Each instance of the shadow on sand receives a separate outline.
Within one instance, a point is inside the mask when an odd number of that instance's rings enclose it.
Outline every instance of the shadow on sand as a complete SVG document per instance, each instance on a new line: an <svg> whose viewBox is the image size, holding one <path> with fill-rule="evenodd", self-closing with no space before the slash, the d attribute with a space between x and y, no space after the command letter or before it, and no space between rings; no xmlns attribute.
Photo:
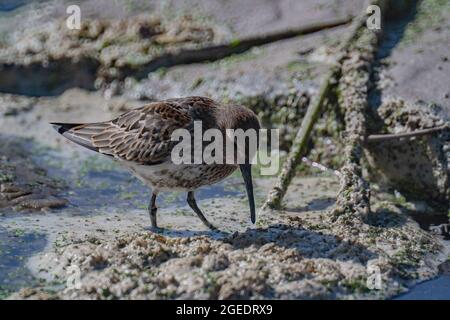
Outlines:
<svg viewBox="0 0 450 320"><path fill-rule="evenodd" d="M341 261L352 261L365 264L368 260L377 258L377 254L360 245L341 240L337 237L333 235L325 234L315 231L306 229L301 226L293 226L285 224L275 224L263 229L248 229L244 232L239 232L229 233L217 231L162 230L161 234L168 237L186 237L203 236L232 245L234 249L239 250L252 247L258 249L266 245L273 246L284 249L292 249L298 254L305 258L323 258Z"/></svg>

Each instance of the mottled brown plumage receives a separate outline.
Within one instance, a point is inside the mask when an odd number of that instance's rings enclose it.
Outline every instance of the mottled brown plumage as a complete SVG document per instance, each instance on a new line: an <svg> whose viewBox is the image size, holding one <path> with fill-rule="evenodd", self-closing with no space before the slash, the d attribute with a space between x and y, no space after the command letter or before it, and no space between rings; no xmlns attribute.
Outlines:
<svg viewBox="0 0 450 320"><path fill-rule="evenodd" d="M197 207L194 196L193 191L201 186L216 183L229 175L240 166L236 164L185 164L175 165L171 159L171 151L178 142L171 140L172 133L178 129L186 129L193 134L195 121L200 121L203 132L211 128L219 129L224 135L226 129L253 129L258 130L260 126L256 115L248 109L242 106L222 105L206 97L188 97L154 102L129 111L110 121L96 123L76 124L53 123L57 131L70 140L87 148L112 157L118 160L151 188L153 192L149 209L152 225L156 229L156 209L155 204L156 196L159 191L168 191L179 190L188 192L188 202L191 207L208 227L213 228ZM240 165L245 181L250 203L252 219L254 223L254 204L250 169L249 163Z"/></svg>

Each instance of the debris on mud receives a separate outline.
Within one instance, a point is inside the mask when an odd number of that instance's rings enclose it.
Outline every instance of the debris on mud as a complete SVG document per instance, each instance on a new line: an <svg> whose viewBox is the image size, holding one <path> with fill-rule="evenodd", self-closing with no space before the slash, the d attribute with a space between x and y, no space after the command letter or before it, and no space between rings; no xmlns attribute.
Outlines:
<svg viewBox="0 0 450 320"><path fill-rule="evenodd" d="M13 208L18 211L23 210L29 211L63 207L68 201L57 196L64 187L64 183L48 177L45 170L35 165L29 158L27 154L26 142L20 139L0 136L0 208Z"/></svg>

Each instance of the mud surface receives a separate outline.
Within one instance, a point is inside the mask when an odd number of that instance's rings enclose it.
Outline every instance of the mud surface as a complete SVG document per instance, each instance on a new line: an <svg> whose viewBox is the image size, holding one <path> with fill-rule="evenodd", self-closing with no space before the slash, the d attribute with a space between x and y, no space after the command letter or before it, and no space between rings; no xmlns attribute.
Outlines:
<svg viewBox="0 0 450 320"><path fill-rule="evenodd" d="M149 231L149 221L146 209L149 191L110 160L81 149L60 138L47 123L54 119L72 119L73 113L80 114L86 119L111 117L116 113L114 105L124 102L120 99L105 100L101 95L73 90L58 98L30 98L33 106L15 115L2 117L2 128L5 132L13 128L30 128L18 132L16 141L25 140L32 144L44 143L45 147L26 149L27 159L35 160L35 165L45 169L45 176L64 181L65 186L57 195L70 201L66 207L41 213L35 211L2 209L1 223L7 235L18 232L28 236L29 250L41 251L26 262L30 251L12 250L6 257L20 261L10 267L17 273L5 273L14 285L4 284L4 292L10 292L26 284L39 284L36 279L41 279L39 289L27 289L12 297L29 298L170 298L179 297L202 298L317 298L386 297L396 294L418 279L427 278L437 273L436 263L442 258L428 260L427 255L442 257L438 240L422 231L408 218L395 213L381 215L382 219L366 233L347 231L352 229L344 225L327 223L327 212L333 205L339 187L335 176L297 179L288 192L285 212L260 215L256 230L250 225L245 194L239 177L233 177L210 189L201 190L198 195L207 216L222 230L218 234L207 231L184 202L184 195L167 194L158 202L161 227L166 228L159 236ZM368 264L377 262L382 266L385 287L380 291L367 290ZM79 266L83 285L81 290L58 291L65 287L73 265ZM257 178L256 182L257 204L261 205L272 179ZM398 237L403 238L409 243L407 250L404 243L391 242ZM381 244L388 242L392 252L387 255ZM29 269L34 277L30 278L30 274L16 271ZM10 154L13 149L9 147L5 153Z"/></svg>
<svg viewBox="0 0 450 320"><path fill-rule="evenodd" d="M0 51L0 65L3 75L0 79L0 91L32 95L57 95L71 87L80 87L88 89L112 87L116 87L116 81L122 81L129 76L139 79L145 78L148 73L162 67L169 67L180 64L219 59L234 53L239 53L247 50L256 43L262 44L267 35L281 34L294 31L309 23L323 20L327 17L348 18L355 9L354 3L359 1L345 1L344 6L332 6L311 1L297 2L287 1L279 2L269 1L262 4L251 2L238 5L239 11L230 3L225 5L219 1L196 1L187 5L180 1L166 2L153 1L149 2L137 1L129 2L125 11L123 6L111 7L105 13L98 9L103 5L93 1L82 2L81 8L91 13L83 18L81 28L72 30L67 28L66 19L61 19L61 10L67 6L67 1L47 1L36 4L30 9L31 5L5 20L4 24L0 26L4 38ZM300 4L303 10L307 9L318 14L312 15L308 14L305 19L292 15L292 3L295 9ZM45 82L34 77L36 73L42 75L46 73ZM115 9L123 12L112 19L110 15ZM250 10L255 19L247 19ZM19 19L28 23L17 24ZM140 14L145 7L147 14ZM17 27L11 29L11 23ZM252 21L258 24L252 25Z"/></svg>
<svg viewBox="0 0 450 320"><path fill-rule="evenodd" d="M406 17L393 20L386 24L386 31L379 53L380 70L379 74L381 94L381 99L400 98L414 104L420 103L431 104L440 110L441 116L448 121L450 117L450 100L448 84L448 77L450 70L448 37L450 25L448 17L450 13L450 5L448 1L437 0L423 1L412 9Z"/></svg>
<svg viewBox="0 0 450 320"><path fill-rule="evenodd" d="M245 104L257 112L265 127L281 128L281 149L286 151L311 99L315 95L340 41L348 30L346 26L266 44L217 60L170 66L137 76L127 71L148 64L158 57L186 50L200 50L219 44L235 45L245 39L359 12L361 1L264 1L226 2L218 1L170 1L164 6L158 1L145 1L149 15L142 15L142 1L129 1L126 10L108 1L82 1L82 7L89 13L83 30L75 34L63 31L66 1L10 2L0 7L0 59L3 64L1 74L20 74L19 78L0 77L0 108L0 298L41 299L97 299L180 298L227 299L259 298L318 299L382 299L394 297L412 288L411 296L427 294L427 286L441 286L439 298L448 297L445 263L450 254L447 215L422 215L429 209L420 202L408 202L399 192L387 193L384 188L372 190L372 216L364 220L346 216L336 219L330 215L341 187L336 176L308 169L309 176L297 176L288 191L283 211L259 212L257 226L251 226L245 192L239 173L216 185L199 190L197 197L206 217L219 227L219 232L208 231L186 204L184 194L164 194L158 198L158 217L163 230L159 233L151 232L147 208L150 191L112 160L75 146L55 133L49 122L90 122L110 119L125 111L149 101L188 95L205 95L224 102ZM450 106L444 96L447 71L431 66L438 60L445 69L444 52L448 28L419 33L420 40L408 41L408 32L390 27L385 47L391 36L397 39L387 53L380 54L377 85L384 93L374 91L373 100L379 102L391 94L404 99L420 99L437 104L439 119L446 119ZM332 120L338 115L334 109L326 110L317 126L317 136L311 141L309 158L337 169L343 162L339 122ZM259 176L255 169L256 201L260 207L274 179ZM46 82L51 74L66 74L76 70L78 75L66 81ZM426 41L430 44L422 50L433 50L429 54L416 54L414 49ZM436 79L432 89L422 87L429 77ZM48 60L47 73L42 71L42 62ZM436 282L413 285L437 277ZM422 60L402 59L416 55ZM421 68L420 73L408 74L413 69ZM52 65L52 61L68 61Z"/></svg>
<svg viewBox="0 0 450 320"><path fill-rule="evenodd" d="M274 217L273 213L260 215L257 229L250 227L243 201L217 199L202 201L202 206L209 209L207 215L220 225L221 232L208 232L191 213L161 209L162 226L168 229L156 234L149 232L145 210L132 210L119 214L103 213L87 217L48 216L28 225L50 234L51 244L43 252L29 260L28 265L36 275L47 280L47 285L40 289L26 289L13 296L17 298L95 298L103 299L120 298L124 299L149 298L293 298L382 298L398 294L417 280L434 276L437 272L437 264L444 259L442 245L431 235L419 229L415 223L393 207L380 208L369 223L362 228L348 222L338 221L334 225L327 222L327 209L333 205L333 196L337 191L338 186L333 177L299 179L292 187L287 202L293 206L279 213ZM71 276L74 266L80 268L81 288L59 291L57 287ZM369 290L366 283L371 267L380 270L382 288L378 290ZM257 190L263 190L268 187L259 181ZM20 219L14 219L19 225L24 226ZM297 193L303 194L300 201Z"/></svg>

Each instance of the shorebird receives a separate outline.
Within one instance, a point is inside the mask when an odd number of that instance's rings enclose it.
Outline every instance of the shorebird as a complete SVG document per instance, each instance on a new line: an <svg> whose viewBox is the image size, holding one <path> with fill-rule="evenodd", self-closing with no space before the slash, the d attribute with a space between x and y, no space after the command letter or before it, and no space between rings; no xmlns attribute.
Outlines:
<svg viewBox="0 0 450 320"><path fill-rule="evenodd" d="M245 163L239 164L207 164L203 162L199 164L175 164L171 158L171 152L178 141L172 141L171 136L175 129L186 129L192 132L194 126L194 122L201 121L203 131L212 128L218 129L225 135L227 129L250 129L259 130L260 126L257 116L246 107L235 105L223 105L205 97L185 97L150 103L141 107L131 110L110 121L91 123L51 123L58 132L66 138L75 143L89 149L114 158L127 168L138 178L152 189L148 208L152 229L158 229L156 199L159 192L168 191L180 191L187 192L187 203L209 229L216 229L205 217L196 202L194 191L203 185L211 185L223 179L231 174L239 167L243 177L249 202L251 221L255 223L255 208L251 170L250 155L246 156Z"/></svg>

